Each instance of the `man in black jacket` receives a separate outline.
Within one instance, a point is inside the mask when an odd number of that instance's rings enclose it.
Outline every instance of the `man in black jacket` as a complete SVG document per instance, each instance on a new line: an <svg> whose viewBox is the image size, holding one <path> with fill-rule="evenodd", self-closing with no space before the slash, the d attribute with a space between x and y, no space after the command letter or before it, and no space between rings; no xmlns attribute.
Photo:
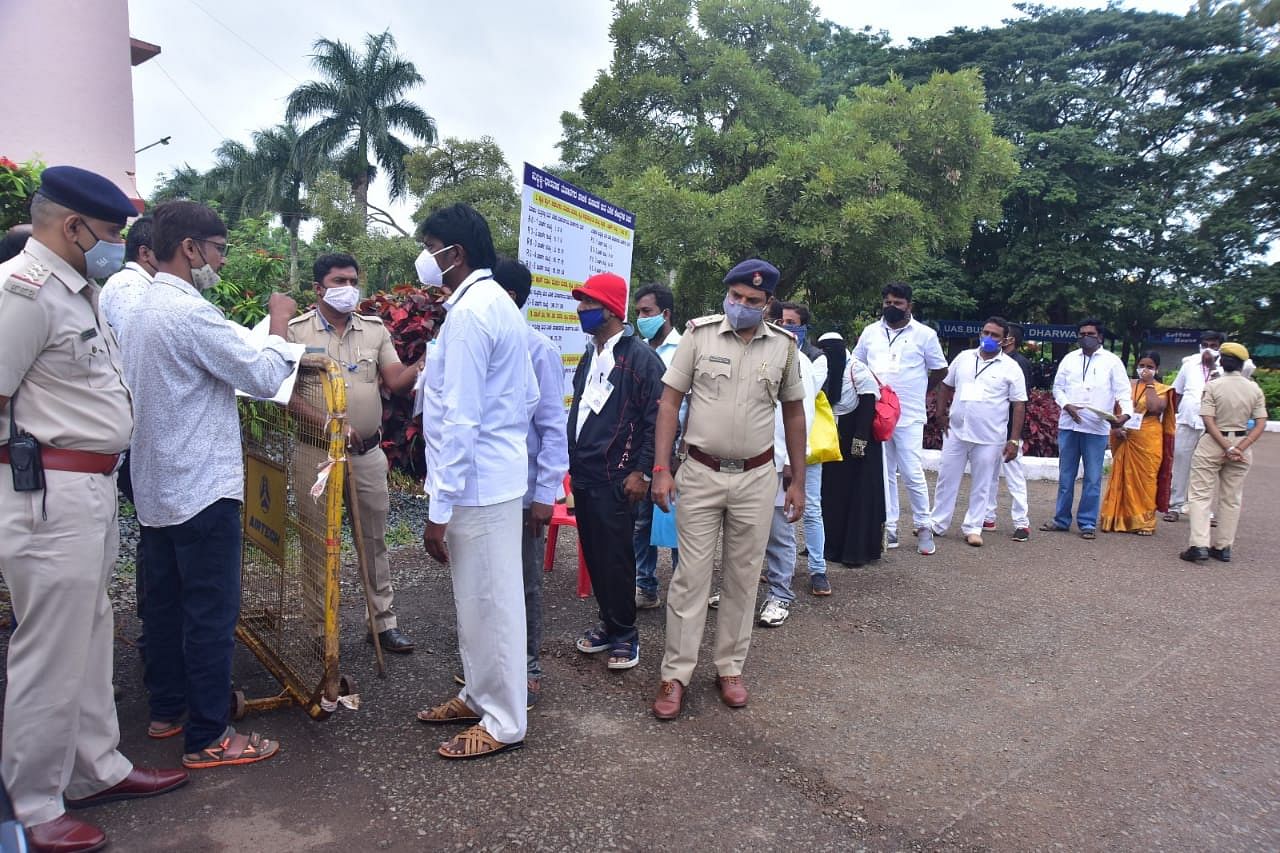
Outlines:
<svg viewBox="0 0 1280 853"><path fill-rule="evenodd" d="M600 623L586 630L576 642L577 650L588 654L609 651L609 669L632 669L639 661L639 641L635 621L635 556L632 544L636 505L648 492L654 447L654 429L664 367L660 358L626 326L627 284L619 275L604 273L593 276L573 292L582 329L593 337L575 372L568 428L570 471L580 541L600 613Z"/></svg>

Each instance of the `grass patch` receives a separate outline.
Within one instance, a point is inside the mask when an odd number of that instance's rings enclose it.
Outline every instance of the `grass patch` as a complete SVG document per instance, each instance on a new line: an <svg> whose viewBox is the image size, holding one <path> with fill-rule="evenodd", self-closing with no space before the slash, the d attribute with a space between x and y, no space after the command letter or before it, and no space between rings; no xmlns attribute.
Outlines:
<svg viewBox="0 0 1280 853"><path fill-rule="evenodd" d="M398 520L387 530L385 538L388 548L409 546L415 544L419 541L419 533L408 523L402 520Z"/></svg>

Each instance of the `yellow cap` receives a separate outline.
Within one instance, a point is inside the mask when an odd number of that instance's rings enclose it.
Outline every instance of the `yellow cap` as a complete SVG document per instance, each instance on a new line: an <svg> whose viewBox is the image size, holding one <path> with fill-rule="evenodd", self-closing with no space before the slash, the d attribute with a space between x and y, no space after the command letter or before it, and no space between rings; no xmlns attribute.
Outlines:
<svg viewBox="0 0 1280 853"><path fill-rule="evenodd" d="M1243 362L1249 360L1249 354L1247 349L1241 344L1234 342L1223 343L1219 350L1222 355L1229 355L1239 359Z"/></svg>

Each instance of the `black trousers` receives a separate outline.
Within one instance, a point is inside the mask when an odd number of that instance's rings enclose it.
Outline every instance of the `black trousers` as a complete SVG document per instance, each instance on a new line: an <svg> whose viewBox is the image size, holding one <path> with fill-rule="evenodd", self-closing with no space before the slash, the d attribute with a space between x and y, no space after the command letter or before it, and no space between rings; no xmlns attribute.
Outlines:
<svg viewBox="0 0 1280 853"><path fill-rule="evenodd" d="M601 623L614 642L637 642L635 595L636 572L634 546L635 507L626 499L620 484L593 488L573 487L579 539L598 605Z"/></svg>

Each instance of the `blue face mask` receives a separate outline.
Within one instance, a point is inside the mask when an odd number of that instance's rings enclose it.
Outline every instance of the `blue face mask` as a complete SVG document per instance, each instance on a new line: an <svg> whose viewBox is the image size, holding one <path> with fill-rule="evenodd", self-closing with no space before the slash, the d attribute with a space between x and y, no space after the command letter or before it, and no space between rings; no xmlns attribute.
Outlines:
<svg viewBox="0 0 1280 853"><path fill-rule="evenodd" d="M578 316L582 330L588 334L594 333L605 321L605 308L592 308L579 311Z"/></svg>
<svg viewBox="0 0 1280 853"><path fill-rule="evenodd" d="M783 328L792 333L797 338L797 347L803 349L807 334L807 325L795 325L783 324Z"/></svg>
<svg viewBox="0 0 1280 853"><path fill-rule="evenodd" d="M652 340L663 327L665 323L665 317L661 314L648 317L638 317L635 322L638 333L646 340Z"/></svg>
<svg viewBox="0 0 1280 853"><path fill-rule="evenodd" d="M983 353L989 354L993 354L997 352L1001 349L1001 343L999 339L983 336L980 340L980 348Z"/></svg>
<svg viewBox="0 0 1280 853"><path fill-rule="evenodd" d="M723 305L725 315L732 328L739 331L750 329L759 325L763 318L763 307L753 308L743 304L732 301L731 297L726 296Z"/></svg>

